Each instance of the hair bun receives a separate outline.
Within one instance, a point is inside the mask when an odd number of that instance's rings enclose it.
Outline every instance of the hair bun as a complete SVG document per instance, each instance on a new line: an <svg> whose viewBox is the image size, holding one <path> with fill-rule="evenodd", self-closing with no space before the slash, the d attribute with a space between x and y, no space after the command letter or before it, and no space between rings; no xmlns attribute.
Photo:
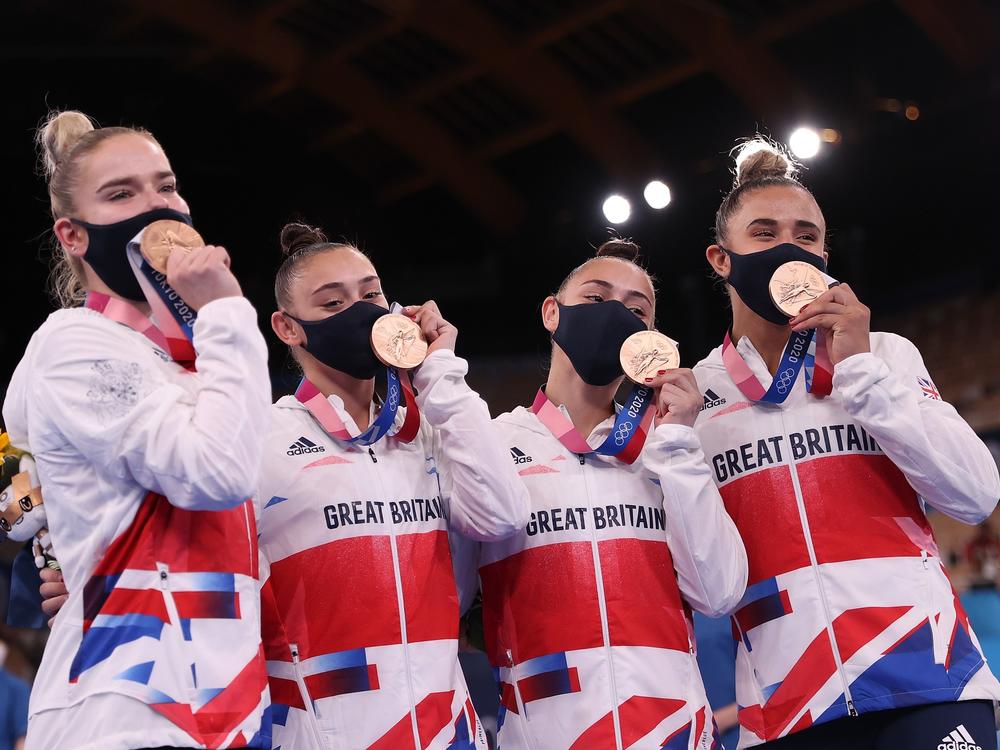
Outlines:
<svg viewBox="0 0 1000 750"><path fill-rule="evenodd" d="M794 179L798 171L796 163L781 146L761 137L757 137L741 145L735 158L735 178L733 187L736 188L742 185L771 178L787 178Z"/></svg>
<svg viewBox="0 0 1000 750"><path fill-rule="evenodd" d="M280 234L280 242L282 253L290 256L303 249L312 245L329 242L322 229L299 222L290 222L283 227Z"/></svg>
<svg viewBox="0 0 1000 750"><path fill-rule="evenodd" d="M40 148L42 165L45 176L50 179L58 167L66 158L81 139L95 128L91 119L82 112L73 110L58 112L51 112L43 125L39 127L36 133L36 142Z"/></svg>
<svg viewBox="0 0 1000 750"><path fill-rule="evenodd" d="M640 249L639 245L629 239L619 238L613 238L603 243L597 250L595 254L596 258L609 257L618 258L635 263L640 256Z"/></svg>

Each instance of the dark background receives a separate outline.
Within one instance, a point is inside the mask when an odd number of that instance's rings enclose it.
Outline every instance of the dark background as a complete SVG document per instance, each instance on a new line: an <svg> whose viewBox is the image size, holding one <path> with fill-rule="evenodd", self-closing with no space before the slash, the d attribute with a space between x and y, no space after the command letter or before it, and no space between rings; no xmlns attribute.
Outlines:
<svg viewBox="0 0 1000 750"><path fill-rule="evenodd" d="M1000 254L995 248L1000 94L1000 1L990 0L155 0L76 2L7 0L0 8L0 175L4 191L4 323L0 328L0 391L31 335L53 308L44 291L50 221L45 183L38 175L32 134L49 109L81 109L104 125L135 124L148 127L165 147L202 236L231 250L235 270L268 333L276 394L289 391L296 380L268 327L280 227L291 218L302 218L366 249L379 269L388 298L412 304L433 297L460 330L459 351L471 359L470 380L497 413L531 399L543 374L548 342L538 318L539 302L610 233L600 205L614 191L632 200L632 219L614 230L639 242L659 284L658 327L681 343L682 361L689 367L720 342L728 320L726 300L712 282L704 256L719 201L732 183L730 149L758 131L783 142L799 124L837 131L803 175L828 219L832 275L851 284L873 311L873 328L899 332L917 342L940 389L1000 455L1000 350L994 334L1000 314ZM18 645L6 666L29 679L45 642L42 633L0 631L0 638ZM668 182L674 201L661 212L645 206L641 190L654 177ZM949 560L959 561L971 529L936 529ZM0 580L17 547L0 544ZM488 678L469 672L470 685L491 695ZM959 591L972 579L955 568Z"/></svg>
<svg viewBox="0 0 1000 750"><path fill-rule="evenodd" d="M809 162L804 181L814 190L831 230L831 273L853 285L881 328L914 305L957 294L990 294L1000 269L995 243L1000 6L993 0L804 1L784 0L371 0L193 0L78 3L40 0L4 3L1 26L4 89L0 165L5 187L6 323L0 330L0 383L5 383L31 333L51 310L44 287L48 201L31 138L49 108L79 108L104 124L140 124L150 129L167 150L202 236L231 250L238 277L267 325L279 229L288 218L301 217L364 247L380 270L389 297L411 303L433 297L460 330L459 351L473 359L473 379L510 366L539 381L547 340L538 320L539 302L610 233L600 205L607 194L618 191L633 200L632 219L615 230L639 241L659 282L658 326L681 343L684 364L692 365L720 341L727 320L726 303L710 280L704 255L718 202L731 183L729 151L739 139L761 131L783 141L798 124L835 129L841 137ZM645 206L641 190L651 177L666 180L674 201L662 212ZM286 355L271 341L277 390L288 389L291 377L279 377ZM493 410L531 399L531 392L503 397ZM920 109L915 121L904 114L910 104Z"/></svg>

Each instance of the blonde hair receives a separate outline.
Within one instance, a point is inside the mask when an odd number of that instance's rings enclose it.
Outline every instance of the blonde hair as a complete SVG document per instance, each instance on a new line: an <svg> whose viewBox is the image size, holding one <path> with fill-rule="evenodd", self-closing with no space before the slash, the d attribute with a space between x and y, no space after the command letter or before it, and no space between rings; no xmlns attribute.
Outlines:
<svg viewBox="0 0 1000 750"><path fill-rule="evenodd" d="M759 135L737 147L736 152L733 185L716 212L715 229L716 241L722 243L725 239L728 221L739 208L743 196L756 189L774 185L794 186L811 193L798 179L799 165L780 144Z"/></svg>
<svg viewBox="0 0 1000 750"><path fill-rule="evenodd" d="M160 145L146 129L131 127L118 127L96 128L91 118L79 111L70 110L59 112L51 112L36 132L35 140L39 150L40 167L47 183L53 220L72 216L76 211L73 196L79 177L81 160L100 144L113 137L126 134L139 134ZM53 237L53 250L49 281L49 293L63 308L81 304L86 294L82 261L66 252L57 239Z"/></svg>

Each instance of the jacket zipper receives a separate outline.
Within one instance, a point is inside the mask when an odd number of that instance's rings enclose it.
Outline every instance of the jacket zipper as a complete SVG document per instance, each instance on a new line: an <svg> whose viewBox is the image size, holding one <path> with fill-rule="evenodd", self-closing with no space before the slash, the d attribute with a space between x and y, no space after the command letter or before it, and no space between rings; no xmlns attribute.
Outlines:
<svg viewBox="0 0 1000 750"><path fill-rule="evenodd" d="M607 608L603 580L603 576L596 531L592 525L591 532L591 539L592 553L595 569L595 576L602 631L612 695L612 714L616 746L619 750L623 750L623 743L620 723L618 695L613 660L607 614ZM593 516L593 508L590 489L587 479L587 471L585 457L580 455L581 474L586 492L589 510Z"/></svg>
<svg viewBox="0 0 1000 750"><path fill-rule="evenodd" d="M928 620L932 636L932 646L935 663L944 665L946 650L946 646L941 635L939 626L935 618L933 602L933 583L930 578L930 571L928 551L921 548L921 559L924 572L923 576Z"/></svg>
<svg viewBox="0 0 1000 750"><path fill-rule="evenodd" d="M416 702L413 690L413 683L412 668L409 657L405 605L403 596L398 549L394 525L390 523L389 528L390 543L393 565L393 571L400 622L401 644L407 684L407 692L409 699L409 707L414 743L416 750L422 750L418 725L415 710ZM372 471L382 497L386 495L379 472L373 468ZM368 452L373 464L378 464L373 448L369 445Z"/></svg>
<svg viewBox="0 0 1000 750"><path fill-rule="evenodd" d="M182 628L181 619L170 586L170 569L167 563L157 563L159 586L163 595L166 609L170 619L172 635L177 642L179 652L184 654L188 661L190 661L189 649L185 644ZM183 679L187 686L188 693L187 700L192 703L196 701L195 697L197 688L194 675L188 666L184 665L180 667L183 674Z"/></svg>
<svg viewBox="0 0 1000 750"><path fill-rule="evenodd" d="M511 678L516 704L521 717L522 735L530 750L535 748L533 735L528 728L528 719L526 709L519 689L516 668L511 650L507 648L506 653L509 665Z"/></svg>
<svg viewBox="0 0 1000 750"><path fill-rule="evenodd" d="M849 716L855 717L859 715L854 705L845 669L841 657L838 643L833 628L832 616L826 592L821 577L808 519L794 456L789 456L789 468L798 509L811 566L818 589L824 612L826 628L835 664L843 685L845 699ZM785 439L790 443L790 438L785 424L783 411L779 409L779 414Z"/></svg>
<svg viewBox="0 0 1000 750"><path fill-rule="evenodd" d="M322 749L325 745L322 733L319 727L317 718L314 711L314 707L308 692L300 666L300 653L297 644L291 642L290 647L294 676L299 689L300 693L308 719L307 722L313 735L316 743L316 747Z"/></svg>

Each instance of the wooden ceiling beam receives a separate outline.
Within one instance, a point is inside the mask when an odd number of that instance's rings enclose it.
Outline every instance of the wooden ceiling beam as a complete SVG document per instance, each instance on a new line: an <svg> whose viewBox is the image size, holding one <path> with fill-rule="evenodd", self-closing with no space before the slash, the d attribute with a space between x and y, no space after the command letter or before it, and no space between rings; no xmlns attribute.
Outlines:
<svg viewBox="0 0 1000 750"><path fill-rule="evenodd" d="M412 16L412 24L422 32L477 63L527 101L546 118L558 123L617 180L633 180L648 172L656 163L656 153L635 128L614 111L604 106L541 48L524 46L477 3L466 0L435 0L421 6L420 11Z"/></svg>
<svg viewBox="0 0 1000 750"><path fill-rule="evenodd" d="M775 17L749 35L749 40L757 45L767 45L801 33L831 18L870 4L874 0L813 0ZM706 61L699 57L672 64L626 84L600 97L598 102L608 108L624 106L651 94L677 85L711 69ZM533 144L563 129L562 124L551 119L533 123L520 130L510 132L498 139L483 145L476 153L483 159L495 159ZM387 187L382 194L397 199L412 191L424 189L428 183L425 176L421 175Z"/></svg>
<svg viewBox="0 0 1000 750"><path fill-rule="evenodd" d="M785 112L790 105L805 104L807 97L803 88L765 45L756 41L751 35L738 32L725 17L705 11L691 3L675 0L644 0L643 7L647 14L663 28L695 59L699 60L725 83L745 104L754 115L765 120Z"/></svg>
<svg viewBox="0 0 1000 750"><path fill-rule="evenodd" d="M443 182L458 200L494 231L503 232L516 227L523 215L524 208L520 199L492 169L478 162L462 149L430 118L413 107L390 98L359 72L343 62L332 64L314 60L304 45L293 35L279 28L257 25L215 0L134 0L134 5L155 18L210 41L214 44L267 70L279 78L301 75L302 85L319 97L346 111L423 168L436 181Z"/></svg>
<svg viewBox="0 0 1000 750"><path fill-rule="evenodd" d="M896 4L931 40L948 58L957 69L965 73L973 72L996 55L1000 35L997 18L978 0L950 0L946 3L935 0L897 0Z"/></svg>

